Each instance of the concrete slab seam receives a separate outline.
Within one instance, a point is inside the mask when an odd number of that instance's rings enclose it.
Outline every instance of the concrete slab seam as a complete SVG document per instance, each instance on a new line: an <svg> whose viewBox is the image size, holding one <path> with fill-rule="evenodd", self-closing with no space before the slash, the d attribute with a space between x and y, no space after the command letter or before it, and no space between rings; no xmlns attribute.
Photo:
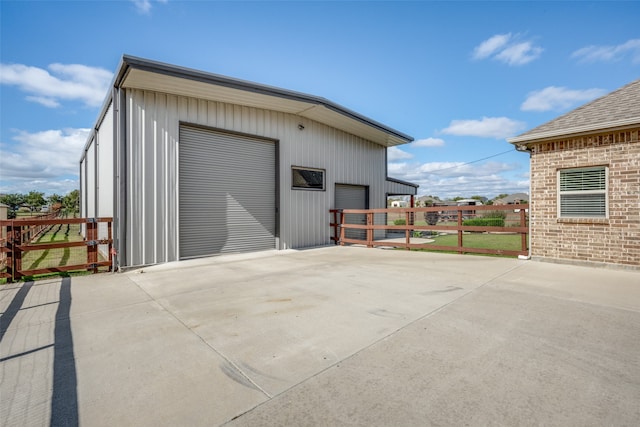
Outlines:
<svg viewBox="0 0 640 427"><path fill-rule="evenodd" d="M134 281L133 281L137 287L143 291L150 298L184 327L199 339L203 343L223 359L236 370L248 381L269 399L273 398L270 394L254 381L235 363L223 353L214 347L209 343L200 335L192 329L186 324L176 315L159 301L154 298L143 288Z"/></svg>
<svg viewBox="0 0 640 427"><path fill-rule="evenodd" d="M421 321L438 313L446 308L489 284L493 281L523 266L519 264L506 271L501 273L494 277L443 305L419 317L362 348L350 355L332 364L312 375L286 389L272 396L267 400L262 402L242 413L235 416L221 425L225 425L249 413L267 403L274 398L278 397L298 387L312 379L341 364L383 341L386 340L399 332Z"/></svg>

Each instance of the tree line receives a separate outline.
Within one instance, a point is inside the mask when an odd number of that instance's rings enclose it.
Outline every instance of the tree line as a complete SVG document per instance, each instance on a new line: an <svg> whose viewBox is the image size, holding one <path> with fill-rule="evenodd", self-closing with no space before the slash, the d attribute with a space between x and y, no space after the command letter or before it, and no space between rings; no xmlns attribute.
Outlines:
<svg viewBox="0 0 640 427"><path fill-rule="evenodd" d="M65 213L70 214L77 213L79 209L79 190L74 190L63 196L55 193L45 197L44 193L36 191L31 191L27 194L17 193L5 194L0 197L0 203L7 205L9 207L8 216L10 219L16 217L18 211L23 210L31 212L40 212L43 207L58 208L64 210Z"/></svg>

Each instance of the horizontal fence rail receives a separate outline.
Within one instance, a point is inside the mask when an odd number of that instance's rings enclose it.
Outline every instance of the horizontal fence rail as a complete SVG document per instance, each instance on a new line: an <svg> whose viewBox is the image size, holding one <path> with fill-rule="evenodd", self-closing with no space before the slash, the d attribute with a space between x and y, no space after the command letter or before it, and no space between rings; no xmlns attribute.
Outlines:
<svg viewBox="0 0 640 427"><path fill-rule="evenodd" d="M467 253L474 253L516 256L528 254L528 204L515 205L442 206L413 208L361 209L338 209L330 210L331 218L330 226L333 230L331 239L336 244L360 244L371 248L379 246L413 249L421 249ZM464 246L464 237L471 233L504 234L520 234L520 249L485 248ZM446 246L428 243L412 243L415 232L437 232L447 234L457 234L457 246ZM476 222L492 223L491 218L483 218L491 211L505 211L503 225L472 225L470 219L476 218ZM390 240L388 236L389 231L404 234L404 241ZM404 219L404 224L392 225L388 223L390 217ZM434 224L418 225L417 222L426 222L427 215L432 215ZM442 217L448 220L456 219L455 224L450 223L454 221L443 221ZM487 220L477 222L478 218ZM464 225L466 221L470 225Z"/></svg>
<svg viewBox="0 0 640 427"><path fill-rule="evenodd" d="M110 271L112 267L113 255L112 218L56 218L40 219L31 218L27 219L0 220L1 235L0 244L0 278L6 278L8 282L20 281L23 277L41 274L85 270L97 273L99 268L106 268ZM67 249L72 250L72 248L82 248L82 258L76 258L71 262L60 262L58 265L27 269L22 265L26 255L35 251L45 252L56 249ZM83 232L77 241L45 242L37 241L55 226L61 227L64 225L76 225L78 233Z"/></svg>

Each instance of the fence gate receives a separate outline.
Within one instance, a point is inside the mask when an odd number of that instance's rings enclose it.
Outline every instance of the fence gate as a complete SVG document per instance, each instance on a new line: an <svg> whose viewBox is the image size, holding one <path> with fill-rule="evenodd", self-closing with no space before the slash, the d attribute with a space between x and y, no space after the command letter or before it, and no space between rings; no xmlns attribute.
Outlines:
<svg viewBox="0 0 640 427"><path fill-rule="evenodd" d="M25 276L53 273L60 273L72 271L87 270L95 273L100 268L111 270L113 259L112 218L52 218L48 219L28 219L6 220L0 221L0 278L5 278L9 282L19 281ZM78 228L84 226L84 234L75 239L71 239L67 236L57 236L61 239L54 238L64 226L68 226L73 224ZM48 255L54 251L63 251L64 253L60 260L51 265L46 262ZM48 236L47 232L53 236L50 240L41 241L42 236Z"/></svg>

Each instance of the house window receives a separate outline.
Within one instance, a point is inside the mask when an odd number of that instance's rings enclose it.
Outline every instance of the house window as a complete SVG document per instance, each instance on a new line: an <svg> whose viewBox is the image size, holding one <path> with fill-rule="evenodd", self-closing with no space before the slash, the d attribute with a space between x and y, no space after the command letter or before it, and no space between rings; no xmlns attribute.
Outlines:
<svg viewBox="0 0 640 427"><path fill-rule="evenodd" d="M320 169L292 166L292 189L315 190L325 190L325 169Z"/></svg>
<svg viewBox="0 0 640 427"><path fill-rule="evenodd" d="M607 188L608 174L608 168L604 166L583 168L565 169L558 171L559 201L559 218L607 218L608 212Z"/></svg>

